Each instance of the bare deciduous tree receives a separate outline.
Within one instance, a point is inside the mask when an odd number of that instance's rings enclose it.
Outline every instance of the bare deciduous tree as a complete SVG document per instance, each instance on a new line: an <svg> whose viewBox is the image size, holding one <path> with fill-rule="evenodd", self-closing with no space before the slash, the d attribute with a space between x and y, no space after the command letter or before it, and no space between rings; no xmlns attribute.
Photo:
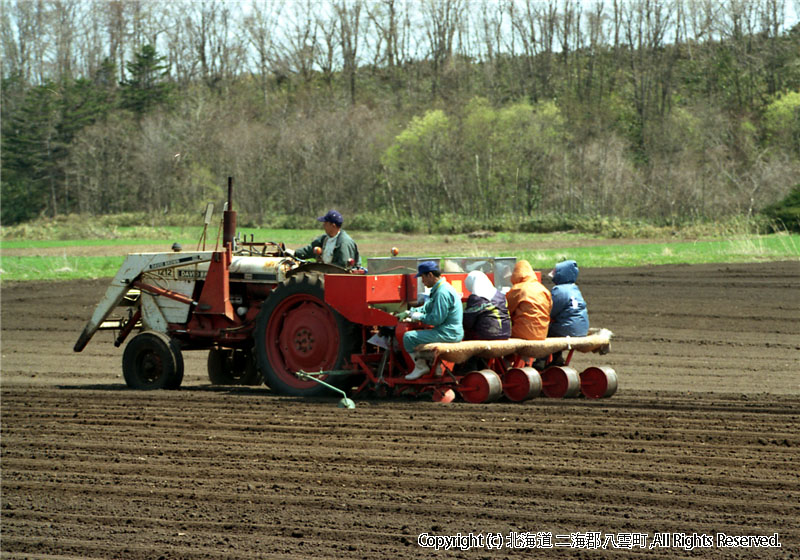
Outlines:
<svg viewBox="0 0 800 560"><path fill-rule="evenodd" d="M251 50L255 71L250 70L259 79L265 107L268 101L268 80L273 71L276 55L276 43L280 19L283 8L283 2L278 0L259 0L253 4L252 12L246 16L243 22L243 31Z"/></svg>
<svg viewBox="0 0 800 560"><path fill-rule="evenodd" d="M522 0L520 9L512 12L512 25L520 39L524 52L526 68L524 74L527 78L530 90L528 94L534 99L542 97L552 97L552 89L550 83L552 76L554 45L556 37L558 17L558 10L555 0L549 0L546 4L535 0Z"/></svg>
<svg viewBox="0 0 800 560"><path fill-rule="evenodd" d="M284 22L285 26L284 35L278 45L278 57L276 63L276 69L280 75L287 76L294 74L298 75L307 83L311 78L318 51L318 31L317 7L312 0L298 1L292 3Z"/></svg>
<svg viewBox="0 0 800 560"><path fill-rule="evenodd" d="M374 41L373 72L383 67L388 75L393 92L398 91L402 85L402 81L399 76L399 67L410 60L409 46L411 34L410 9L406 0L377 0L367 4L368 17L377 33Z"/></svg>
<svg viewBox="0 0 800 560"><path fill-rule="evenodd" d="M626 52L633 95L633 102L638 116L641 136L640 141L643 148L646 143L651 119L664 115L671 92L672 80L672 70L677 54L674 49L667 49L665 44L666 36L674 17L674 5L661 3L650 0L633 0L628 5L623 7L622 15L623 31L627 45Z"/></svg>
<svg viewBox="0 0 800 560"><path fill-rule="evenodd" d="M238 9L238 5L218 0L201 0L192 4L187 17L187 30L199 62L201 76L209 86L217 87L222 81L236 76L241 69L244 58L244 49L238 34L234 33L234 8Z"/></svg>
<svg viewBox="0 0 800 560"><path fill-rule="evenodd" d="M359 60L358 55L359 43L361 39L360 32L361 14L363 5L362 0L337 0L334 6L338 19L338 27L344 77L348 85L349 95L351 104L355 104L356 88L356 76Z"/></svg>
<svg viewBox="0 0 800 560"><path fill-rule="evenodd" d="M4 2L3 8L0 12L0 36L2 49L3 76L18 75L25 83L34 84L35 50L42 43L40 35L42 29L37 29L37 4L24 0L18 0L14 2Z"/></svg>
<svg viewBox="0 0 800 560"><path fill-rule="evenodd" d="M398 0L379 0L367 5L367 9L369 18L377 30L377 34L375 51L374 66L385 65L391 70L397 65L398 41Z"/></svg>
<svg viewBox="0 0 800 560"><path fill-rule="evenodd" d="M435 98L440 94L437 90L444 65L450 61L454 52L454 44L457 32L462 23L462 17L464 10L464 0L423 0L421 7L421 15L424 22L425 38L427 42L428 56L432 66L431 95Z"/></svg>

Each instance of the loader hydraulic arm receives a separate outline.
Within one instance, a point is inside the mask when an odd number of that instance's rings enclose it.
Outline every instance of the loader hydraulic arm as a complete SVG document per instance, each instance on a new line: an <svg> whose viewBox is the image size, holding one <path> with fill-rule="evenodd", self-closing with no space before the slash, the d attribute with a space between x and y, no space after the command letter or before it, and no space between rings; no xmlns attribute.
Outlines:
<svg viewBox="0 0 800 560"><path fill-rule="evenodd" d="M154 272L163 269L184 266L210 261L213 253L209 251L173 254L157 253L147 253L129 254L118 271L107 290L105 295L96 308L92 316L87 323L73 348L75 352L81 352L85 347L103 322L115 309L144 272Z"/></svg>

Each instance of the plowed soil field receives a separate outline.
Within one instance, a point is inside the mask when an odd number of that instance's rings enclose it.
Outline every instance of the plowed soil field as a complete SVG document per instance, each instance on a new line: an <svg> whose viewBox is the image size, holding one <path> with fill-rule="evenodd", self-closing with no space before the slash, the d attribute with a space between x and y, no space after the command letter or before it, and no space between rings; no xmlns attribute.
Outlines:
<svg viewBox="0 0 800 560"><path fill-rule="evenodd" d="M367 559L460 558L625 557L800 558L800 262L582 270L579 283L588 302L592 324L615 331L610 355L577 355L573 362L578 371L589 365L610 365L619 373L620 391L608 400L538 398L524 403L441 404L422 399L356 400L356 410L337 409L335 399L304 400L274 396L267 388L210 387L203 354L187 353L185 382L179 391L128 391L121 377L121 349L113 347L111 333L99 333L82 354L71 352L76 338L105 290L107 281L2 285L2 514L0 557L28 559L361 558Z"/></svg>

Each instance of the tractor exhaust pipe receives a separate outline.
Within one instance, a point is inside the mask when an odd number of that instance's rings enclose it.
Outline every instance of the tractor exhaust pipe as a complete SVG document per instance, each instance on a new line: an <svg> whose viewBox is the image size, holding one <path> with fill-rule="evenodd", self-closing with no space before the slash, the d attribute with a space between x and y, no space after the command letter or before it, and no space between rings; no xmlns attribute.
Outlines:
<svg viewBox="0 0 800 560"><path fill-rule="evenodd" d="M236 213L233 209L232 197L233 193L233 178L229 176L228 179L228 197L227 208L223 213L223 247L226 247L229 243L232 248L235 235L237 222L237 217Z"/></svg>

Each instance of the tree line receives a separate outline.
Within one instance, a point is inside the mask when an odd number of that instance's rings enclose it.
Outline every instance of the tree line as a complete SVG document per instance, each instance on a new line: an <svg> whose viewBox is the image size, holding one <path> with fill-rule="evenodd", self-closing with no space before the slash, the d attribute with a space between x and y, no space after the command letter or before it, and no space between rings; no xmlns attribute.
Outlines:
<svg viewBox="0 0 800 560"><path fill-rule="evenodd" d="M702 2L691 0L434 0L200 1L190 2L51 0L3 0L0 30L2 53L2 222L6 224L67 213L100 214L136 211L198 213L208 200L222 200L226 176L237 178L237 209L255 223L270 223L275 216L315 216L328 206L376 222L464 220L479 226L546 215L611 216L669 222L753 213L787 195L800 178L800 24L786 19L792 8L781 0Z"/></svg>

